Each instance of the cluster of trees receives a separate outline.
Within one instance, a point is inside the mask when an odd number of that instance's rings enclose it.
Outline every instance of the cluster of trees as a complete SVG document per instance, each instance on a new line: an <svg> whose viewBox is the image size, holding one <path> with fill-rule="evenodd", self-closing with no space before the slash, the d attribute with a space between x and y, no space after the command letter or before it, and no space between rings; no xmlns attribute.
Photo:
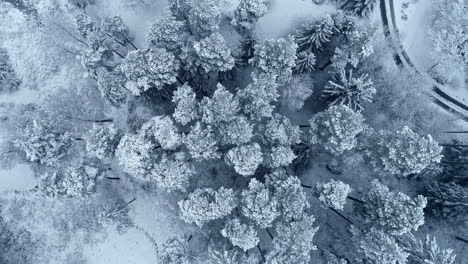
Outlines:
<svg viewBox="0 0 468 264"><path fill-rule="evenodd" d="M129 119L80 120L93 124L68 132L48 113L38 114L17 126L10 147L38 168L39 184L33 191L55 199L78 198L87 201L99 192L104 180L120 180L108 175L118 170L126 180L120 183L153 186L177 197L178 214L184 222L198 226L207 237L206 249L201 253L192 252L189 239L173 236L161 245L158 252L161 263L260 263L305 264L310 262L311 251L318 249L313 239L319 230L307 190L313 188L315 197L326 209L331 209L351 224L353 254L345 256L359 262L380 264L427 263L452 264L456 258L453 252L439 247L435 239L418 240L413 234L424 222L424 209L428 206L437 216L450 217L466 214L466 186L452 182L438 182L428 187L427 199L420 195L412 198L403 193L391 190L378 180L371 181L369 188L359 199L351 197L352 187L336 179L312 187L303 185L299 174L311 159L310 153L317 152L334 161L356 153L381 176L407 178L421 174L442 161L442 147L429 135L419 135L406 125L397 131L374 129L365 122L364 110L377 94L373 82L361 67L373 52L374 28L362 24L359 17L367 15L377 1L365 0L342 1L342 10L322 15L301 25L294 34L280 39L256 40L255 24L268 10L269 0L242 0L232 14L223 14L216 0L170 0L168 10L152 24L147 35L147 47L138 48L129 28L119 15L96 20L83 12L93 1L73 1L80 9L74 17L77 39L82 45L76 57L83 67L86 78L93 80L109 107L118 113L127 106L127 116L139 114L134 105L142 100L165 109L152 111L150 116L140 116L142 121L129 124ZM312 93L312 73L325 70L329 79L322 92L323 110L314 114L307 125L298 126L280 108L285 105L292 111L299 111ZM123 223L127 226L133 225L128 216L128 206L132 201L113 204L95 211L95 225L101 228L107 223ZM231 51L219 28L225 18L241 38L237 51ZM0 65L0 83L10 90L16 85L14 72L5 63ZM353 200L356 222L344 215L347 199ZM246 85L239 85L239 79L249 80ZM0 243L11 241L0 236Z"/></svg>

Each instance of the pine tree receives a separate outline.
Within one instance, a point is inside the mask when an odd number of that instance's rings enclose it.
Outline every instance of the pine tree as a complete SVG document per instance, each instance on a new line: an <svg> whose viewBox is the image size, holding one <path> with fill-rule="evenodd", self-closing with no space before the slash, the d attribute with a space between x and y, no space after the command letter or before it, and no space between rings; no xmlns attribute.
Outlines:
<svg viewBox="0 0 468 264"><path fill-rule="evenodd" d="M97 81L98 87L101 92L102 96L106 99L113 105L118 107L122 105L126 102L126 99L128 91L124 86L126 79L123 73L117 68L110 72L102 69L97 68L95 69L99 69L96 74Z"/></svg>
<svg viewBox="0 0 468 264"><path fill-rule="evenodd" d="M245 216L253 221L262 228L270 227L275 219L280 215L277 209L277 201L276 201L266 185L258 181L254 178L252 178L249 183L248 188L242 191L242 195L241 204L242 212Z"/></svg>
<svg viewBox="0 0 468 264"><path fill-rule="evenodd" d="M288 109L294 112L298 111L302 109L304 105L306 100L313 94L314 86L312 78L306 74L302 74L293 76L291 83L282 89L282 93L281 97L282 101L282 105L284 104Z"/></svg>
<svg viewBox="0 0 468 264"><path fill-rule="evenodd" d="M240 90L237 94L238 98L242 105L241 110L242 108L243 113L248 116L252 120L260 120L264 118L272 117L272 113L275 108L273 104L279 96L277 89L279 85L275 82L275 78L271 76L264 75L262 76L258 76L258 78L254 78L253 83L249 84L246 88Z"/></svg>
<svg viewBox="0 0 468 264"><path fill-rule="evenodd" d="M258 167L263 161L261 149L259 143L255 143L247 145L242 145L231 149L227 152L226 157L226 161L229 165L233 167L237 173L243 176L249 176L253 175Z"/></svg>
<svg viewBox="0 0 468 264"><path fill-rule="evenodd" d="M349 9L354 11L358 16L364 17L369 15L369 14L374 8L377 2L377 0L352 0L350 4L350 5Z"/></svg>
<svg viewBox="0 0 468 264"><path fill-rule="evenodd" d="M468 212L468 188L462 186L455 183L445 183L435 182L427 186L427 197L429 205L430 212L435 215L440 217L447 218L455 218L459 216L465 216Z"/></svg>
<svg viewBox="0 0 468 264"><path fill-rule="evenodd" d="M294 152L290 146L278 145L280 146L273 146L265 155L263 163L266 167L271 168L277 168L287 166L297 157L294 153Z"/></svg>
<svg viewBox="0 0 468 264"><path fill-rule="evenodd" d="M228 91L225 87L218 83L216 90L211 98L206 97L200 102L200 106L202 115L202 120L207 124L215 125L221 122L230 122L236 118L237 114L240 110L239 103L236 97Z"/></svg>
<svg viewBox="0 0 468 264"><path fill-rule="evenodd" d="M467 3L463 0L444 0L436 3L435 7L436 13L432 24L428 32L434 48L433 54L434 58L446 65L450 65L455 64L460 66L460 68L466 67L468 63L468 35L466 29L466 15Z"/></svg>
<svg viewBox="0 0 468 264"><path fill-rule="evenodd" d="M289 221L293 219L300 219L302 216L305 209L309 207L306 195L301 185L301 181L295 176L288 175L285 170L279 169L270 174L266 175L266 184L273 192L273 194L278 203L278 209L282 215L282 219Z"/></svg>
<svg viewBox="0 0 468 264"><path fill-rule="evenodd" d="M318 230L318 227L313 226L316 219L311 215L304 215L301 219L287 223L279 222L275 229L277 235L273 240L273 249L267 254L265 263L270 264L307 264L310 260L310 251L317 249L313 242L314 236Z"/></svg>
<svg viewBox="0 0 468 264"><path fill-rule="evenodd" d="M310 52L302 51L297 54L296 65L294 69L294 72L300 74L308 73L312 72L315 68L316 61L316 57L314 53Z"/></svg>
<svg viewBox="0 0 468 264"><path fill-rule="evenodd" d="M13 68L6 50L1 48L0 49L0 92L11 92L17 90L20 84L20 81Z"/></svg>
<svg viewBox="0 0 468 264"><path fill-rule="evenodd" d="M241 0L239 4L235 10L232 18L231 23L236 29L240 34L247 34L253 31L258 20L260 18L267 13L269 0Z"/></svg>
<svg viewBox="0 0 468 264"><path fill-rule="evenodd" d="M194 49L198 57L197 63L201 65L206 72L215 71L226 71L231 70L234 66L234 59L231 55L231 53L225 42L224 38L218 33L214 33L209 36L193 44Z"/></svg>
<svg viewBox="0 0 468 264"><path fill-rule="evenodd" d="M253 126L246 117L242 116L236 116L232 121L222 124L219 129L222 139L222 143L228 145L240 145L248 143L252 139L253 135Z"/></svg>
<svg viewBox="0 0 468 264"><path fill-rule="evenodd" d="M192 178L196 171L187 161L184 152L178 152L171 156L167 155L163 155L160 161L156 163L151 171L151 179L155 181L158 187L162 188L166 191L170 192L179 190L185 192L189 185L190 178Z"/></svg>
<svg viewBox="0 0 468 264"><path fill-rule="evenodd" d="M104 18L101 22L101 27L104 32L111 38L119 44L124 46L131 45L136 49L133 45L132 41L134 40L134 36L130 32L129 27L125 24L120 16L113 16Z"/></svg>
<svg viewBox="0 0 468 264"><path fill-rule="evenodd" d="M183 85L178 87L178 88L173 95L172 100L176 105L173 116L176 122L180 123L182 125L186 125L199 117L198 108L198 103L196 97L196 95L193 90L187 83Z"/></svg>
<svg viewBox="0 0 468 264"><path fill-rule="evenodd" d="M315 52L320 51L324 48L324 44L330 42L332 38L335 34L339 33L339 28L337 28L333 14L328 13L316 18L315 18L308 22L303 24L296 32L295 39L298 45L298 52Z"/></svg>
<svg viewBox="0 0 468 264"><path fill-rule="evenodd" d="M163 49L158 48L130 51L125 58L124 62L119 67L127 79L126 88L131 91L135 95L139 95L143 92L148 90L153 87L158 90L162 90L165 85L169 85L175 83L179 67L179 63L171 53Z"/></svg>
<svg viewBox="0 0 468 264"><path fill-rule="evenodd" d="M401 235L417 229L424 223L424 214L423 210L427 204L427 199L420 195L414 198L412 198L400 192L390 192L388 188L377 180L373 180L371 183L371 188L367 191L363 200L365 203L357 205L358 211L362 212L362 216L365 223L371 226L377 227L390 234L397 235Z"/></svg>
<svg viewBox="0 0 468 264"><path fill-rule="evenodd" d="M208 36L219 28L219 26L221 15L221 11L218 5L220 1L214 0L193 0L188 2L190 8L187 12L187 18L190 29L192 33L201 38L207 37Z"/></svg>
<svg viewBox="0 0 468 264"><path fill-rule="evenodd" d="M272 144L287 145L291 145L300 143L301 133L299 126L293 125L291 124L290 120L286 117L280 114L274 114L272 119L269 120L265 126L264 133L264 139L267 143Z"/></svg>
<svg viewBox="0 0 468 264"><path fill-rule="evenodd" d="M123 171L133 176L143 180L147 180L149 172L151 168L154 157L152 152L154 148L153 144L145 139L141 134L126 134L121 139L115 153L120 165L122 166Z"/></svg>
<svg viewBox="0 0 468 264"><path fill-rule="evenodd" d="M259 242L259 238L257 232L253 226L241 223L241 221L237 218L236 218L226 221L224 228L221 231L221 233L224 237L228 238L232 245L239 247L243 250L246 251L255 247L256 247Z"/></svg>
<svg viewBox="0 0 468 264"><path fill-rule="evenodd" d="M143 125L144 129L148 129L148 132L164 150L174 150L180 145L182 140L182 136L178 129L174 123L173 119L169 116L156 116L151 119L145 124Z"/></svg>
<svg viewBox="0 0 468 264"><path fill-rule="evenodd" d="M352 226L351 231L353 236L352 239L357 249L357 257L362 261L364 259L365 263L374 264L406 264L409 254L405 252L403 248L401 248L395 240L395 238L380 230L373 227L363 232Z"/></svg>
<svg viewBox="0 0 468 264"><path fill-rule="evenodd" d="M38 120L34 120L30 123L26 124L26 126L20 128L18 137L12 140L13 146L25 154L27 160L51 166L56 166L59 162L67 153L71 145L71 135L67 132L60 132L49 120L42 120L40 123Z"/></svg>
<svg viewBox="0 0 468 264"><path fill-rule="evenodd" d="M359 111L363 110L363 103L371 103L373 95L377 92L371 80L368 80L367 74L361 75L355 79L352 74L352 70L349 71L347 75L343 69L339 74L333 81L329 81L325 87L323 91L323 96L327 98L331 101L331 105L343 104L349 107L355 111Z"/></svg>
<svg viewBox="0 0 468 264"><path fill-rule="evenodd" d="M191 129L189 133L184 139L184 143L192 157L193 158L198 161L206 160L211 159L216 159L220 157L218 152L217 141L215 135L211 126L204 126L198 121Z"/></svg>
<svg viewBox="0 0 468 264"><path fill-rule="evenodd" d="M348 195L352 190L350 186L341 181L333 180L333 179L328 182L323 184L319 182L316 187L318 198L325 206L332 208L336 210L343 210L346 203L346 198L347 200Z"/></svg>
<svg viewBox="0 0 468 264"><path fill-rule="evenodd" d="M189 257L189 253L188 246L181 238L175 237L171 237L166 240L159 250L159 259L162 264L190 264L191 262Z"/></svg>
<svg viewBox="0 0 468 264"><path fill-rule="evenodd" d="M232 210L236 207L238 202L234 192L232 189L227 189L222 187L217 190L214 190L210 188L199 188L190 194L185 200L179 201L178 205L179 205L181 212L181 216L184 221L188 223L194 223L200 227L213 220L219 219L231 214Z"/></svg>
<svg viewBox="0 0 468 264"><path fill-rule="evenodd" d="M163 48L171 52L175 52L181 49L183 45L187 40L188 36L186 25L183 21L177 20L177 18L170 13L166 13L151 26L149 32L146 36L146 38L150 44L156 47Z"/></svg>
<svg viewBox="0 0 468 264"><path fill-rule="evenodd" d="M226 247L212 246L208 246L208 257L207 264L259 264L261 263L257 256L253 254L248 254L248 255L243 252L236 249L230 249Z"/></svg>
<svg viewBox="0 0 468 264"><path fill-rule="evenodd" d="M295 66L297 44L292 36L288 36L287 38L282 38L275 40L273 39L264 41L263 43L255 45L254 57L249 61L254 65L254 70L253 74L254 78L261 78L260 75L267 75L276 77L276 82L281 85L288 83L292 77L292 70Z"/></svg>
<svg viewBox="0 0 468 264"><path fill-rule="evenodd" d="M344 104L339 106L331 106L326 110L315 115L310 121L311 127L310 131L311 135L311 142L314 144L319 144L335 155L341 155L344 151L353 149L357 143L356 137L368 127L364 123L364 117L359 112L355 112Z"/></svg>
<svg viewBox="0 0 468 264"><path fill-rule="evenodd" d="M409 255L410 263L419 264L450 264L454 263L456 256L453 252L453 249L441 249L437 243L435 237L432 238L427 234L425 240L420 240L416 239L412 232L407 235L398 239L404 249Z"/></svg>
<svg viewBox="0 0 468 264"><path fill-rule="evenodd" d="M439 163L442 157L441 153L443 149L438 144L430 135L420 136L414 132L409 127L405 126L394 134L387 131L380 131L371 136L372 140L372 146L367 150L367 154L376 170L383 170L395 175L406 176L423 171L427 167L433 163Z"/></svg>
<svg viewBox="0 0 468 264"><path fill-rule="evenodd" d="M113 155L119 141L119 134L117 130L113 125L105 126L93 124L92 128L88 133L85 139L86 141L86 148L87 152L96 157L100 159L104 159Z"/></svg>

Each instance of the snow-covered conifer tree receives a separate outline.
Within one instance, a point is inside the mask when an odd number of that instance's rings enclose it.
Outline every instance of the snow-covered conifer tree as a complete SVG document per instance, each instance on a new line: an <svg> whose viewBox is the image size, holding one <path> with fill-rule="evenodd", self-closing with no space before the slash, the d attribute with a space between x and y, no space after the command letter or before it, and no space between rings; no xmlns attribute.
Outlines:
<svg viewBox="0 0 468 264"><path fill-rule="evenodd" d="M311 127L310 131L311 135L311 142L314 144L320 144L327 150L336 155L341 155L344 151L353 149L357 143L357 136L366 129L366 125L364 123L364 117L359 112L355 112L344 104L339 106L331 106L326 110L315 115L310 121Z"/></svg>
<svg viewBox="0 0 468 264"><path fill-rule="evenodd" d="M253 31L258 20L261 17L268 11L268 6L269 0L240 0L239 4L235 10L232 18L231 23L236 29L239 33L244 34L248 33Z"/></svg>
<svg viewBox="0 0 468 264"><path fill-rule="evenodd" d="M37 120L33 120L25 126L19 129L19 135L12 140L13 146L25 154L27 160L34 162L38 162L41 164L52 166L58 165L59 160L65 156L70 148L72 139L70 133L58 131L50 121L44 120L41 121Z"/></svg>
<svg viewBox="0 0 468 264"><path fill-rule="evenodd" d="M310 260L310 251L317 249L313 241L314 236L319 228L314 226L315 218L311 215L303 215L302 219L285 223L281 222L275 227L276 235L273 241L273 249L266 255L266 264L307 264Z"/></svg>
<svg viewBox="0 0 468 264"><path fill-rule="evenodd" d="M241 221L237 218L227 220L224 227L221 231L221 233L224 237L228 238L231 243L235 246L239 246L242 250L246 251L250 249L255 247L259 242L258 234L254 227L250 225L241 223Z"/></svg>
<svg viewBox="0 0 468 264"><path fill-rule="evenodd" d="M319 182L316 186L318 197L319 199L325 206L330 207L336 210L343 210L346 203L346 199L348 195L352 190L350 186L341 181L333 180L333 179L328 182L323 184Z"/></svg>
<svg viewBox="0 0 468 264"><path fill-rule="evenodd" d="M236 196L233 190L222 187L217 190L214 190L210 188L198 188L188 196L185 200L179 201L178 205L180 207L182 219L188 223L194 223L200 227L210 221L222 218L230 214L237 205L238 201Z"/></svg>
<svg viewBox="0 0 468 264"><path fill-rule="evenodd" d="M458 184L454 183L442 183L436 182L431 184L427 188L427 197L429 205L428 206L432 214L445 218L455 218L458 216L465 216L468 212L468 188Z"/></svg>
<svg viewBox="0 0 468 264"><path fill-rule="evenodd" d="M189 6L187 17L190 32L201 38L207 37L213 32L219 28L219 24L221 16L221 11L219 7L219 0L193 0L188 2Z"/></svg>
<svg viewBox="0 0 468 264"><path fill-rule="evenodd" d="M264 118L272 117L272 113L274 109L273 103L276 101L279 96L278 89L277 91L278 85L275 81L275 77L270 76L266 75L262 75L254 79L253 83L249 84L246 88L239 90L238 95L239 100L242 105L242 109L243 113L247 115L251 120L260 120Z"/></svg>
<svg viewBox="0 0 468 264"><path fill-rule="evenodd" d="M176 122L180 123L182 125L186 125L199 117L198 108L198 103L196 97L196 95L193 90L187 83L183 85L178 87L178 88L173 95L172 100L176 105L173 116Z"/></svg>
<svg viewBox="0 0 468 264"><path fill-rule="evenodd" d="M365 194L364 201L365 203L357 205L358 209L361 210L363 219L366 224L379 228L390 234L397 235L401 235L417 229L424 223L424 211L423 211L427 204L427 199L420 195L414 198L412 198L400 192L392 192L384 185L377 180L372 180L370 189Z"/></svg>
<svg viewBox="0 0 468 264"><path fill-rule="evenodd" d="M401 176L407 176L415 173L419 173L431 164L440 162L441 158L442 147L429 135L421 136L412 131L409 127L405 126L401 130L394 133L387 131L380 131L372 136L374 142L367 151L367 153L372 165L378 170L383 170Z"/></svg>
<svg viewBox="0 0 468 264"><path fill-rule="evenodd" d="M223 122L229 122L236 118L237 114L240 110L239 103L236 97L228 91L225 87L218 83L216 90L211 98L205 97L200 103L200 110L202 114L202 119L205 123L214 125Z"/></svg>
<svg viewBox="0 0 468 264"><path fill-rule="evenodd" d="M215 135L211 126L205 126L198 122L192 126L190 133L184 138L184 142L189 152L194 159L199 161L219 158L220 154L218 152L217 141Z"/></svg>
<svg viewBox="0 0 468 264"><path fill-rule="evenodd" d="M100 159L104 159L104 158L112 156L119 142L119 134L116 128L112 124L107 126L93 124L92 130L90 130L85 138L86 142L86 149L90 154L95 156Z"/></svg>
<svg viewBox="0 0 468 264"><path fill-rule="evenodd" d="M152 25L146 37L150 44L158 47L163 48L171 52L175 52L180 49L181 49L187 38L188 33L186 28L186 24L182 21L178 20L175 16L170 13L166 13L154 23Z"/></svg>
<svg viewBox="0 0 468 264"><path fill-rule="evenodd" d="M372 103L372 98L376 91L372 81L367 78L369 77L365 74L357 77L353 77L352 70L349 70L348 75L343 69L335 79L328 82L323 91L323 96L329 99L331 103L329 104L334 105L343 104L351 108L355 111L359 111L363 109L363 103Z"/></svg>
<svg viewBox="0 0 468 264"><path fill-rule="evenodd" d="M148 180L148 174L152 166L152 163L155 157L154 156L153 151L155 147L151 142L145 139L143 135L139 134L126 134L121 139L115 153L119 161L119 163L122 167L123 171L133 176L144 180Z"/></svg>
<svg viewBox="0 0 468 264"><path fill-rule="evenodd" d="M0 92L8 92L15 91L18 87L20 85L20 81L14 70L12 66L8 55L5 49L0 48Z"/></svg>
<svg viewBox="0 0 468 264"><path fill-rule="evenodd" d="M125 87L126 78L119 68L117 68L112 71L108 71L104 69L98 69L96 75L98 87L101 92L102 96L108 100L112 104L116 106L120 106L125 103L128 91Z"/></svg>
<svg viewBox="0 0 468 264"><path fill-rule="evenodd" d="M260 78L259 75L266 75L275 76L278 84L283 85L289 82L292 76L292 70L295 66L297 44L292 36L288 36L288 37L275 40L274 39L266 40L263 43L255 45L254 57L249 61L254 65L254 70L253 74L254 78Z"/></svg>
<svg viewBox="0 0 468 264"><path fill-rule="evenodd" d="M156 139L156 142L160 145L162 149L168 150L172 150L178 147L182 142L182 138L181 134L178 129L174 123L173 119L169 116L155 116L144 125L145 129L149 129L148 133Z"/></svg>
<svg viewBox="0 0 468 264"><path fill-rule="evenodd" d="M409 257L410 263L419 264L451 264L455 262L456 256L453 252L453 249L444 249L439 246L435 238L428 235L427 234L425 240L418 240L411 232L409 234L403 237L399 238L399 241L406 252L409 253Z"/></svg>
<svg viewBox="0 0 468 264"><path fill-rule="evenodd" d="M254 144L244 145L238 146L231 149L227 152L226 157L227 163L233 167L237 173L244 176L248 176L253 175L258 167L263 161L261 149L259 143L252 143Z"/></svg>
<svg viewBox="0 0 468 264"><path fill-rule="evenodd" d="M364 231L364 232L354 227L352 227L351 231L353 235L352 239L357 249L357 258L366 263L375 264L406 264L409 254L396 242L394 237L379 229L373 227Z"/></svg>
<svg viewBox="0 0 468 264"><path fill-rule="evenodd" d="M224 38L218 33L214 33L209 36L193 44L196 53L198 57L197 62L206 72L217 71L226 71L231 70L234 66L234 60L229 49L226 45Z"/></svg>
<svg viewBox="0 0 468 264"><path fill-rule="evenodd" d="M180 238L176 237L171 237L166 240L159 250L159 259L162 264L191 264L188 246L185 241Z"/></svg>
<svg viewBox="0 0 468 264"><path fill-rule="evenodd" d="M249 183L248 188L242 191L242 196L241 203L242 213L247 217L253 221L262 228L268 227L272 226L273 221L280 215L277 209L277 202L272 194L271 194L266 185L258 181L254 178L252 178Z"/></svg>
<svg viewBox="0 0 468 264"><path fill-rule="evenodd" d="M249 142L253 136L253 126L246 117L242 116L236 116L232 121L222 124L219 130L220 130L222 138L222 143L229 145L238 145L245 144Z"/></svg>
<svg viewBox="0 0 468 264"><path fill-rule="evenodd" d="M191 177L195 174L195 169L187 161L184 152L178 152L172 156L164 155L159 162L155 163L153 168L151 171L151 179L156 182L157 186L169 192L179 190L184 192L189 185L189 181Z"/></svg>

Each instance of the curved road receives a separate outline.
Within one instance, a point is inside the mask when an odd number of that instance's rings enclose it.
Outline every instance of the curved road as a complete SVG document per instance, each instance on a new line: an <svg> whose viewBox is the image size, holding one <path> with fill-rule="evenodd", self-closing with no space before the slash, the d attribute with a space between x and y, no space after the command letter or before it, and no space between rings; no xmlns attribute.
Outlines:
<svg viewBox="0 0 468 264"><path fill-rule="evenodd" d="M428 74L423 74L417 69L400 42L400 37L395 17L394 0L380 0L380 10L385 37L391 42L394 53L393 57L397 66L401 68L405 67L405 63L419 75L426 75ZM434 81L438 84L434 84L432 88L434 95L431 96L435 103L447 111L456 115L468 123L468 106L447 94L440 87L441 84L439 80L431 78L431 81ZM396 41L393 40L387 13L387 1L389 2L389 8L392 26L396 40Z"/></svg>

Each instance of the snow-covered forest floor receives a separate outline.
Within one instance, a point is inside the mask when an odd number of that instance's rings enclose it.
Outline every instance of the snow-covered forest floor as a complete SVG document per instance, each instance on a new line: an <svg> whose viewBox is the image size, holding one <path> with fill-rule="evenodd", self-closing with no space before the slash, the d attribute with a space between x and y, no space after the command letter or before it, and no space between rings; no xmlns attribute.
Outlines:
<svg viewBox="0 0 468 264"><path fill-rule="evenodd" d="M230 145L210 145L208 133L199 137L205 153L217 148L224 158L198 161L187 141L195 126L177 124L178 142L171 142L173 121L159 135L176 147L164 147L164 140L152 140L150 148L140 141L129 142L127 152L116 142L111 155L99 159L89 154L90 132L94 127L112 125L119 140L125 135L141 135L157 129L150 126L155 116L168 116L179 122L173 113L179 109L175 99L160 99L158 94L135 87L148 80L142 78L126 91L126 101L118 107L106 98L117 94L114 90L103 92L98 70L90 69L104 60L92 58L86 62L78 57L93 45L107 45L105 41L90 43L75 27L76 16L83 14L96 21L105 17L120 16L132 38L110 52L112 72L134 52L159 45L148 41L152 24L167 13L171 4L186 1L146 0L12 0L0 3L0 52L4 50L19 82L16 88L8 91L5 75L0 74L0 137L0 231L8 229L14 236L0 236L0 263L142 264L225 263L267 264L318 263L340 264L349 263L425 263L438 264L465 263L468 258L468 238L468 154L468 122L438 106L430 97L431 81L395 64L394 49L399 43L391 43L385 38L378 1L354 0L350 2L376 2L368 14L350 19L358 34L350 37L351 45L338 36L318 38L325 47L316 50L314 68L297 75L295 66L283 65L288 58L288 50L304 22L327 23L324 15L338 12L344 1L326 1L320 5L311 0L225 0L204 2L217 2L220 12L219 32L233 56L245 37L230 21L240 2L264 3L269 10L255 19L255 29L248 34L259 44L278 39L285 40L261 56L271 56L263 67L277 67L273 79L292 71L285 84L278 85L257 72L262 63L252 54L250 64L207 72L200 80L211 92L196 88L197 77L181 75L182 67L172 77L165 68L169 60L159 66L162 82L175 92L188 82L198 96L213 96L218 80L229 94L239 94L258 78L268 90L278 86L279 96L267 102L285 120L274 123L272 132L264 128L268 121L260 121L255 126L260 132L238 146L261 146L264 157L261 162L254 161L256 153L243 153L238 165L228 150ZM245 213L246 204L231 208L227 214L210 219L219 197L206 199L210 204L181 219L180 201L190 201L192 193L200 188L232 188L240 198L255 178L267 186L267 176L277 173L297 176L300 183L276 216L295 210L302 191L306 197L299 209L302 214L264 227L255 216ZM434 0L417 1L402 9L407 0L395 0L396 18L402 45L418 69L425 72L438 61L433 56L434 47L427 32L434 20ZM353 70L362 91L366 89L365 78L372 80L371 100L361 100L363 108L342 103L330 108L331 100L323 95L338 75L344 59L343 73ZM460 205L441 210L456 210L456 217L440 216L426 208L421 222L419 214L425 206L415 197L428 195L427 186L436 182L455 182L465 191L456 194ZM158 154L158 164L168 160L178 162L177 154L184 152L183 164L177 163L162 173L182 175L193 169L190 185L173 189L130 170L147 170L141 163L162 148L168 153ZM447 93L468 105L467 66L450 68L450 64L440 64L428 74L443 79ZM42 121L54 128L52 135L69 136L66 154L58 157L34 158L47 152L31 124ZM245 253L240 246L219 231L225 226L224 219L240 219L257 232L259 241ZM404 247L403 229L423 242L427 234L438 241L433 248ZM376 206L374 215L362 207L373 205L370 188L380 188L377 193L402 193L408 196L389 196ZM220 50L201 67L221 68L234 63ZM267 207L273 203L272 190L267 191L250 202L272 200L256 208L264 220L272 215ZM288 142L282 153L269 143L268 133ZM346 203L342 211L320 195L328 187L337 189L331 191L331 202ZM225 92L211 107L229 107L229 97ZM281 237L279 225L302 224ZM283 248L292 236L302 243L294 249ZM351 188L347 193L342 185L323 185L331 180L340 181ZM187 246L174 245L166 243L176 236ZM53 151L60 148L61 141L49 138ZM306 223L308 215L315 216L314 229ZM220 258L211 249L220 246L225 251ZM217 121L205 121L206 109L201 120L216 129ZM182 62L193 53L176 53ZM223 118L224 112L215 110L212 119ZM227 128L223 127L214 132L219 139ZM276 152L279 165L267 159ZM187 42L202 42L190 33ZM172 27L166 25L161 34L171 34ZM169 56L164 53L152 59L163 61ZM380 231L390 227L403 234ZM201 66L187 59L188 68ZM392 192L372 183L376 179ZM240 123L245 119L230 119L229 124ZM366 228L379 231L377 239ZM84 175L64 183L64 178ZM261 110L246 115L249 120ZM98 134L96 138L104 140L107 135ZM242 131L239 141L249 134ZM53 178L54 173L69 175ZM202 229L197 223L197 219L204 222ZM100 172L90 173L87 166ZM129 64L128 71L139 66ZM270 237L271 233L280 237L276 240ZM295 159L287 158L291 150ZM251 238L241 237L244 244ZM78 168L75 174L67 168ZM404 131L393 139L396 131ZM117 83L120 77L110 76ZM332 23L343 18L338 15ZM338 49L345 51L338 57ZM99 178L99 183L88 183Z"/></svg>

